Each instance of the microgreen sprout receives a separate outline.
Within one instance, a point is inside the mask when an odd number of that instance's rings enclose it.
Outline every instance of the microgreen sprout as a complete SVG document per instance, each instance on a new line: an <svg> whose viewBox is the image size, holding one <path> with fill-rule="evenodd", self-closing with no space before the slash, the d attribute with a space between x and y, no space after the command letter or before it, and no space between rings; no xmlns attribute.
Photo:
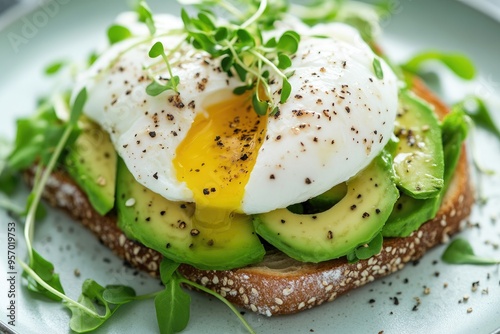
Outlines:
<svg viewBox="0 0 500 334"><path fill-rule="evenodd" d="M441 63L462 79L466 80L470 80L474 78L476 74L476 70L472 61L465 55L458 53L446 53L438 51L425 51L414 56L404 64L402 66L403 69L411 73L418 73L422 66L429 61L437 61Z"/></svg>
<svg viewBox="0 0 500 334"><path fill-rule="evenodd" d="M66 65L67 65L67 62L63 60L59 60L61 61L56 61L52 63L45 67L44 72L47 75L53 75L57 73Z"/></svg>
<svg viewBox="0 0 500 334"><path fill-rule="evenodd" d="M184 1L185 4L195 4L200 10L196 16L190 16L184 8L180 13L185 28L179 33L186 36L185 43L189 44L196 49L204 51L212 58L219 58L221 62L221 68L230 77L238 77L243 84L233 90L234 94L239 95L252 92L252 104L256 113L260 115L275 114L279 111L279 104L285 103L291 94L292 88L288 79L294 72L284 72L292 66L291 56L297 51L300 40L300 35L293 31L285 31L281 36L264 41L262 34L280 15L284 8L269 4L267 0L261 1L256 9L253 2L246 3L254 9L243 12L229 2L219 1ZM173 52L170 48L166 53L162 42L156 42L149 51L150 58L162 57L170 77L165 85L161 82L162 78L157 78L149 72L149 75L153 80L146 90L149 95L155 96L169 90L177 91L180 79L172 72ZM229 22L217 20L212 10L213 5L221 6L233 17ZM279 101L274 101L270 85L277 79L282 83L282 87L279 91ZM153 17L146 15L145 7L139 7L139 15L146 24L148 19Z"/></svg>
<svg viewBox="0 0 500 334"><path fill-rule="evenodd" d="M154 36L156 32L156 28L152 12L146 2L141 0L137 5L136 10L137 13L139 17L139 21L145 23L148 29L149 29L150 35Z"/></svg>
<svg viewBox="0 0 500 334"><path fill-rule="evenodd" d="M134 300L150 298L155 294L136 296L134 290L125 286L114 286L103 287L93 280L87 280L83 283L82 292L77 301L67 296L64 291L58 274L54 272L54 265L39 254L33 247L34 229L40 200L46 184L63 150L74 132L88 95L85 88L78 93L70 111L66 104L57 103L57 108L67 108L67 110L60 110L54 113L69 115L64 131L61 136L46 165L40 163L35 174L33 190L28 199L26 220L24 226L24 232L28 255L28 263L18 259L19 264L23 269L23 277L28 281L27 288L55 301L61 301L72 311L72 317L70 321L70 326L73 331L81 333L96 329L114 314L119 306ZM101 314L97 309L104 305L105 313ZM28 157L28 161L32 161L33 157Z"/></svg>
<svg viewBox="0 0 500 334"><path fill-rule="evenodd" d="M216 292L200 284L198 284L183 277L177 270L179 264L165 258L163 258L160 267L160 278L166 289L156 294L155 299L155 303L157 319L161 334L181 332L187 326L189 319L189 313L190 297L180 286L187 285L204 292L218 299L231 309L247 330L251 334L255 332L238 311L229 301Z"/></svg>
<svg viewBox="0 0 500 334"><path fill-rule="evenodd" d="M380 60L378 58L374 58L373 63L373 67L376 78L382 80L384 76Z"/></svg>
<svg viewBox="0 0 500 334"><path fill-rule="evenodd" d="M53 296L52 299L63 302L66 307L70 309L72 316L70 322L70 327L72 331L79 333L85 333L97 329L113 315L121 305L137 300L142 300L152 298L159 294L159 292L137 296L132 288L121 285L111 285L104 287L91 279L86 279L82 285L82 292L77 301L67 296L64 292L57 289L38 274L32 267L21 260L18 260L25 273L27 278L38 285ZM102 306L104 309L104 313L100 312Z"/></svg>
<svg viewBox="0 0 500 334"><path fill-rule="evenodd" d="M170 76L166 84L160 83L157 79L153 79L153 82L147 86L146 91L148 95L154 96L158 95L163 92L168 90L172 90L178 93L179 77L173 75L172 70L169 59L165 53L164 45L160 42L156 42L152 47L149 52L149 57L153 58L162 57L165 63Z"/></svg>
<svg viewBox="0 0 500 334"><path fill-rule="evenodd" d="M109 43L112 44L119 42L131 37L132 35L131 31L128 28L124 26L115 24L109 27L107 33Z"/></svg>
<svg viewBox="0 0 500 334"><path fill-rule="evenodd" d="M54 170L56 163L73 131L82 112L83 106L87 98L86 89L82 89L79 93L71 110L69 121L47 165L44 170L39 166L35 179L33 190L28 199L27 212L24 229L24 233L29 260L29 266L31 270L25 271L24 275L28 280L28 288L33 291L39 292L54 300L60 300L58 294L53 291L64 293L59 277L54 271L53 265L45 259L33 249L34 228L40 200L44 189L53 170ZM52 288L48 290L45 285L40 283L36 276Z"/></svg>
<svg viewBox="0 0 500 334"><path fill-rule="evenodd" d="M238 95L252 90L252 102L254 109L259 115L272 114L278 112L278 102L272 101L272 95L270 84L274 79L270 72L281 78L282 86L279 103L285 103L290 95L291 91L291 86L288 80L289 74L283 71L291 66L291 56L297 51L300 37L296 32L286 31L278 39L274 38L264 42L261 32L266 28L263 24L263 16L268 8L268 1L261 1L256 12L243 22L223 25L218 25L211 15L205 14L190 18L185 10L181 14L188 36L188 40L195 48L204 50L215 58L221 58L221 68L230 76L237 76L244 84L234 89L234 93ZM205 12L210 13L207 7ZM235 19L237 21L240 16Z"/></svg>
<svg viewBox="0 0 500 334"><path fill-rule="evenodd" d="M487 130L500 139L500 129L494 120L491 112L488 108L484 100L476 96L468 96L463 100L454 105L453 110L457 109L462 110L473 120L475 124Z"/></svg>
<svg viewBox="0 0 500 334"><path fill-rule="evenodd" d="M30 264L33 260L32 243L34 231L34 226L35 216L44 188L47 183L48 179L54 168L57 161L71 134L82 111L82 109L87 97L85 88L78 95L71 111L70 119L62 136L52 155L50 160L44 171L42 173L38 183L36 181L33 191L34 197L29 207L25 225L25 237L27 245L29 258L30 258Z"/></svg>
<svg viewBox="0 0 500 334"><path fill-rule="evenodd" d="M485 265L489 265L500 264L500 259L495 259L476 256L471 245L467 240L461 238L457 238L450 243L442 255L442 260L447 263L452 264L462 264Z"/></svg>

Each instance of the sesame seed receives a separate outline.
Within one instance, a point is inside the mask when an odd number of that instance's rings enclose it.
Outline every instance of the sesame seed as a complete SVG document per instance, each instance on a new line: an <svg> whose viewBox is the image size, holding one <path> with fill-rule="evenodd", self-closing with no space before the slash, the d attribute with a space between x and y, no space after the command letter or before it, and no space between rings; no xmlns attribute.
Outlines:
<svg viewBox="0 0 500 334"><path fill-rule="evenodd" d="M135 205L136 201L134 198L130 198L125 202L125 206L127 207L131 207Z"/></svg>
<svg viewBox="0 0 500 334"><path fill-rule="evenodd" d="M97 184L100 186L105 186L106 184L106 180L103 176L99 176L97 180Z"/></svg>
<svg viewBox="0 0 500 334"><path fill-rule="evenodd" d="M138 246L136 247L134 247L133 252L134 255L138 255L140 251L141 248Z"/></svg>

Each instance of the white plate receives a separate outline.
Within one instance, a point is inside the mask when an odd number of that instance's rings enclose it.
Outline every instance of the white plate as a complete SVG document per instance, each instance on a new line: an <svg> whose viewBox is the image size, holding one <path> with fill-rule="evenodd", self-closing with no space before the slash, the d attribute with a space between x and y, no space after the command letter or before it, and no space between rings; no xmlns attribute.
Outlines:
<svg viewBox="0 0 500 334"><path fill-rule="evenodd" d="M246 312L245 316L259 333L380 333L490 333L500 326L500 278L498 266L479 267L447 265L439 260L445 247L437 247L416 265L409 265L404 270L359 289L335 301L297 315L269 318ZM45 9L39 9L17 20L0 32L0 134L12 139L15 133L15 118L33 112L36 98L51 89L51 81L43 77L42 68L55 59L84 57L96 46L105 41L105 28L119 12L128 9L124 1L87 1L51 0ZM485 96L498 114L500 105L494 96L500 96L500 68L498 64L500 53L500 23L455 1L408 1L395 1L392 16L384 21L385 34L381 43L395 60L402 60L418 50L435 49L464 52L474 60L479 70L479 78L473 83L465 85L453 78L446 78L445 98L456 101L466 89ZM49 217L37 224L35 248L54 263L68 294L77 299L82 281L90 276L102 284L120 283L134 286L139 293L155 291L160 287L157 281L128 268L84 229L63 214L51 210ZM18 265L16 296L16 326L11 328L19 333L68 333L69 312L59 304L47 302L31 294L20 283L20 269ZM192 292L191 321L185 333L245 333L238 320L217 300ZM469 228L461 235L471 240L478 253L500 258L500 251L491 245L500 243L500 227L498 206L500 202L498 196L491 198L487 205L475 209L470 221L479 224L480 228ZM124 306L98 333L155 333L157 329L153 302L149 300ZM7 280L6 247L7 223L13 220L4 212L0 212L1 271L0 276L0 321L7 324ZM487 134L478 131L474 149L484 165L500 170L500 143ZM500 179L495 176L478 180L484 193L493 196L499 193ZM17 255L24 259L22 224L17 222ZM164 8L178 14L178 6L170 2L150 1L153 9ZM479 282L479 288L475 293L471 289L472 282ZM422 301L417 310L413 311L417 296ZM82 275L75 278L74 269L79 269ZM430 294L424 294L424 287L430 288ZM463 302L464 295L469 295L468 302ZM394 305L395 296L400 305Z"/></svg>

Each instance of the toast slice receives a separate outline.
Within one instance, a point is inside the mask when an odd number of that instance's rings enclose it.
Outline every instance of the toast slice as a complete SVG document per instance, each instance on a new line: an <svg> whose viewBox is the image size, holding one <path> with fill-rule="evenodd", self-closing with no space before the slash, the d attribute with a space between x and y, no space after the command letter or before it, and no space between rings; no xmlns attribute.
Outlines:
<svg viewBox="0 0 500 334"><path fill-rule="evenodd" d="M345 258L337 259L315 264L296 261L276 250L269 251L262 262L243 268L224 271L200 270L188 265L181 265L178 270L188 279L213 289L234 304L268 316L295 313L332 300L351 290L401 269L408 263L419 259L431 248L448 240L450 236L460 231L463 226L462 222L470 213L474 200L474 195L469 176L469 169L465 149L463 149L454 176L435 218L424 224L409 236L401 238L385 238L381 252L372 258L349 264ZM154 276L159 276L159 265L162 259L161 254L127 238L117 225L116 216L113 212L103 217L94 210L85 194L65 171L54 171L44 191L44 197L51 205L63 209L89 229L108 247L118 256L129 262L133 266L145 271ZM416 93L434 105L440 118L447 113L447 107L421 83L416 81L413 88ZM27 181L31 184L33 180L33 170L26 172Z"/></svg>

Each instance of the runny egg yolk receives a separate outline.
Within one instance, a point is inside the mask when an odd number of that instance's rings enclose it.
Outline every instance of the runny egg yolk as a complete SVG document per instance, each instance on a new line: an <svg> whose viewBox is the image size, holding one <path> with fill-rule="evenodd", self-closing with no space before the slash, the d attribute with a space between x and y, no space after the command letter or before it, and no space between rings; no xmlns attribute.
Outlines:
<svg viewBox="0 0 500 334"><path fill-rule="evenodd" d="M257 158L257 154L265 136L267 120L265 116L258 116L252 108L248 95L234 97L229 100L211 105L205 108L205 112L198 114L186 136L176 150L176 155L173 161L176 171L177 179L185 183L192 192L196 205L196 209L194 218L200 222L212 225L224 222L228 216L236 212L240 212L245 188Z"/></svg>

